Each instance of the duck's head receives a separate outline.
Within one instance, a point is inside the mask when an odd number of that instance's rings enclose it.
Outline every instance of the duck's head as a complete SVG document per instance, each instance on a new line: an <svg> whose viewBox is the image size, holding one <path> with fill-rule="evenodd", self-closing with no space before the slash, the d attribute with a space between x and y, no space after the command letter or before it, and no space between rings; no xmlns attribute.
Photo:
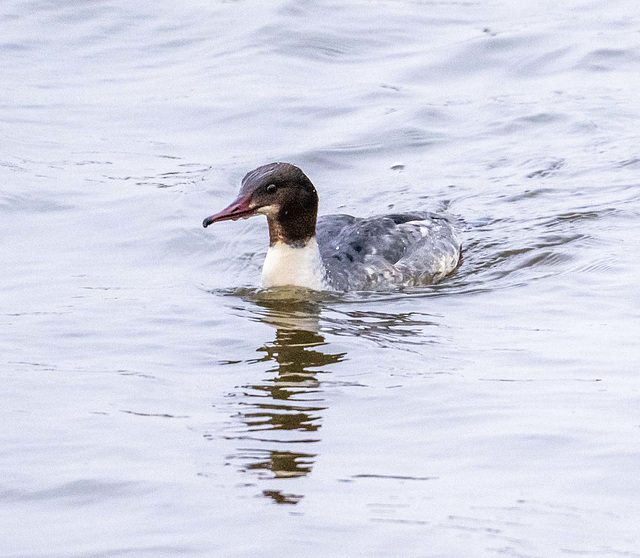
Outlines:
<svg viewBox="0 0 640 558"><path fill-rule="evenodd" d="M307 176L296 166L286 163L273 163L259 167L250 172L243 178L241 188L237 199L225 209L218 213L206 218L202 223L205 228L216 222L250 217L260 214L266 215L268 220L271 246L280 241L290 245L302 245L315 235L318 203L318 196L315 188Z"/></svg>

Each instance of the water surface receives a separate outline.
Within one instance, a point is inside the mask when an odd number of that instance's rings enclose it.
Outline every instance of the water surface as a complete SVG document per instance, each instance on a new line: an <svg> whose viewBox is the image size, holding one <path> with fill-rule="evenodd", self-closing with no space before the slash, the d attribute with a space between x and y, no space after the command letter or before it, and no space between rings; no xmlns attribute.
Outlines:
<svg viewBox="0 0 640 558"><path fill-rule="evenodd" d="M640 168L640 17L632 0L547 2L482 1L270 2L59 2L7 0L0 9L0 235L0 341L2 392L0 396L0 553L3 557L216 556L640 556L640 429L638 368ZM246 171L276 159L301 165L321 192L321 213L344 212L362 216L393 210L446 210L463 219L464 261L455 274L436 286L393 293L296 294L292 299L256 288L267 243L266 222L256 219L202 229L200 221L232 200Z"/></svg>

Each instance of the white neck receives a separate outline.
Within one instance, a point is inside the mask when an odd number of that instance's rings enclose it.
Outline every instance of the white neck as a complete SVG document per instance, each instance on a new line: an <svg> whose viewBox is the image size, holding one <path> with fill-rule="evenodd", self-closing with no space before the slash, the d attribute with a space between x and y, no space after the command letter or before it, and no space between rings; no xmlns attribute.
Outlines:
<svg viewBox="0 0 640 558"><path fill-rule="evenodd" d="M325 269L320 254L316 238L312 237L303 247L293 247L282 242L278 242L269 248L262 270L262 287L267 288L278 286L294 286L303 287L315 290L326 290Z"/></svg>

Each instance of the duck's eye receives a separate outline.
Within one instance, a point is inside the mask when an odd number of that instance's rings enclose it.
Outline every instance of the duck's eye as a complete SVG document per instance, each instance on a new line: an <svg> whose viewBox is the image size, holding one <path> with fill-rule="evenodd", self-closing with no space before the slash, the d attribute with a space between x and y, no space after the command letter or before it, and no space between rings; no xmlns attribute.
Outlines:
<svg viewBox="0 0 640 558"><path fill-rule="evenodd" d="M268 194L272 194L276 192L277 188L278 187L274 184L270 184L266 186L266 191Z"/></svg>

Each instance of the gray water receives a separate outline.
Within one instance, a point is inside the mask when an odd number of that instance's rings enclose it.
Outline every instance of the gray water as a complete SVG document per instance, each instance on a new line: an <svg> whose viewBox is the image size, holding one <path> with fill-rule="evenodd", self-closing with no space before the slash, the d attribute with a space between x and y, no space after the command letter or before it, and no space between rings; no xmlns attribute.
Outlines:
<svg viewBox="0 0 640 558"><path fill-rule="evenodd" d="M640 309L640 12L636 1L543 0L315 2L300 1L167 2L4 0L0 5L0 550L2 558L225 556L523 556L640 556L640 404L638 328ZM201 228L201 220L233 200L245 172L276 159L301 165L320 191L322 213L380 214L390 210L446 210L463 219L464 261L455 274L438 285L404 292L285 296L256 288L268 240L262 218Z"/></svg>

